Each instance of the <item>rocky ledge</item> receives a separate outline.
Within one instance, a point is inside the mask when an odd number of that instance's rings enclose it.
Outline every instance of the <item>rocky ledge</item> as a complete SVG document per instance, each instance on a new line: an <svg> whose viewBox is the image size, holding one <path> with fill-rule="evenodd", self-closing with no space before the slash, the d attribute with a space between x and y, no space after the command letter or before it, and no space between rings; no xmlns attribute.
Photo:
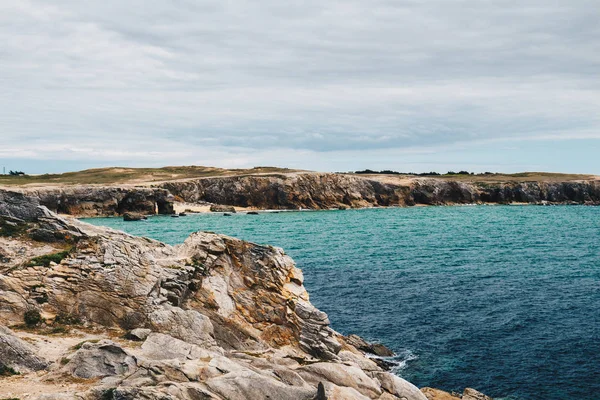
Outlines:
<svg viewBox="0 0 600 400"><path fill-rule="evenodd" d="M412 384L387 371L363 351L381 352L386 350L368 344L356 336L346 338L332 329L327 315L313 306L303 285L303 274L282 249L245 242L231 237L204 232L193 233L183 244L174 246L57 216L33 198L14 196L0 201L0 326L0 397L51 399L331 399L427 400L427 396Z"/></svg>

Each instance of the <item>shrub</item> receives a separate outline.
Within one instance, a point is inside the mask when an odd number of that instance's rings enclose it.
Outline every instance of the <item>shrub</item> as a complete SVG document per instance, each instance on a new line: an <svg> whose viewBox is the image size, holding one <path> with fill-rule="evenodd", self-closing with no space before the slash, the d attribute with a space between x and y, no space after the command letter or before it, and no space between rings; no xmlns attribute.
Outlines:
<svg viewBox="0 0 600 400"><path fill-rule="evenodd" d="M51 262L59 263L68 256L71 250L65 250L65 251L44 255L32 258L26 265L30 267L35 266L41 266L48 267Z"/></svg>
<svg viewBox="0 0 600 400"><path fill-rule="evenodd" d="M102 400L113 400L115 396L115 388L108 388L110 389L106 389L102 394L100 398Z"/></svg>
<svg viewBox="0 0 600 400"><path fill-rule="evenodd" d="M33 309L26 311L24 314L24 321L27 326L32 327L38 325L42 320L42 319L40 314L38 310Z"/></svg>
<svg viewBox="0 0 600 400"><path fill-rule="evenodd" d="M6 376L19 375L19 372L15 371L12 367L1 364L0 365L0 376Z"/></svg>
<svg viewBox="0 0 600 400"><path fill-rule="evenodd" d="M54 322L55 324L72 325L79 325L82 323L81 319L77 316L69 313L65 313L61 312L55 317Z"/></svg>

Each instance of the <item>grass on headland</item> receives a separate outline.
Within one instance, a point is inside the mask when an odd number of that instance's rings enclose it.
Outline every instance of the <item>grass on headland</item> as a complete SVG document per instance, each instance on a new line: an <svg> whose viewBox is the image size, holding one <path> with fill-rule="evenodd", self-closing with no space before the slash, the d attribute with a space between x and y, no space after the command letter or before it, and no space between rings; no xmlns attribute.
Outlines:
<svg viewBox="0 0 600 400"><path fill-rule="evenodd" d="M160 168L125 168L117 167L90 169L81 171L58 174L28 175L18 176L0 175L0 186L51 185L65 185L88 184L92 185L156 182L182 179L227 176L236 176L258 174L271 174L291 172L297 171L292 169L272 167L257 167L250 169L226 169L198 166L171 166Z"/></svg>

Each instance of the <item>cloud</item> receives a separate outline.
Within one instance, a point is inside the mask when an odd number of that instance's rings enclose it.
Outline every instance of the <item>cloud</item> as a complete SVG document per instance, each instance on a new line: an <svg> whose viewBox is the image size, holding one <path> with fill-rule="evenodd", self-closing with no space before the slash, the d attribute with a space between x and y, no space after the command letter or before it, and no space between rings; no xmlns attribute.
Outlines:
<svg viewBox="0 0 600 400"><path fill-rule="evenodd" d="M238 166L276 164L308 153L320 158L335 154L335 163L317 163L329 169L354 165L358 156L370 161L380 151L417 152L476 143L600 139L600 81L596 78L600 65L600 30L595 0L580 0L549 2L536 0L495 2L472 0L387 1L351 1L255 2L239 0L224 2L190 1L24 1L0 3L0 133L0 157L138 162L175 164L203 160L219 163L222 159Z"/></svg>

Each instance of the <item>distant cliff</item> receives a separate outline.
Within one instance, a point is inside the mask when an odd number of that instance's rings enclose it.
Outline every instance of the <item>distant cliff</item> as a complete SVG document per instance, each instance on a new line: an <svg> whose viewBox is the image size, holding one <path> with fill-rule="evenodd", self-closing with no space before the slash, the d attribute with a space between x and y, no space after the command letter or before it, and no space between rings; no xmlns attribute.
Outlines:
<svg viewBox="0 0 600 400"><path fill-rule="evenodd" d="M342 174L299 174L291 176L255 176L220 178L209 178L183 182L170 182L160 185L171 193L189 202L205 201L220 204L271 209L324 209L342 207L399 206L486 203L553 203L600 204L600 181L566 182L518 182L496 183L473 183L431 178L414 178L402 184L387 183L377 180Z"/></svg>
<svg viewBox="0 0 600 400"><path fill-rule="evenodd" d="M295 174L259 175L203 178L180 181L165 182L152 186L68 186L16 190L26 195L39 199L40 203L55 212L80 216L115 216L130 211L152 214L170 214L174 212L173 202L178 201L193 203L203 202L261 209L319 209L388 206L437 205L482 203L579 204L600 205L600 180L565 181L497 182L473 182L434 178L422 178L386 179L343 174L319 173L294 173Z"/></svg>

